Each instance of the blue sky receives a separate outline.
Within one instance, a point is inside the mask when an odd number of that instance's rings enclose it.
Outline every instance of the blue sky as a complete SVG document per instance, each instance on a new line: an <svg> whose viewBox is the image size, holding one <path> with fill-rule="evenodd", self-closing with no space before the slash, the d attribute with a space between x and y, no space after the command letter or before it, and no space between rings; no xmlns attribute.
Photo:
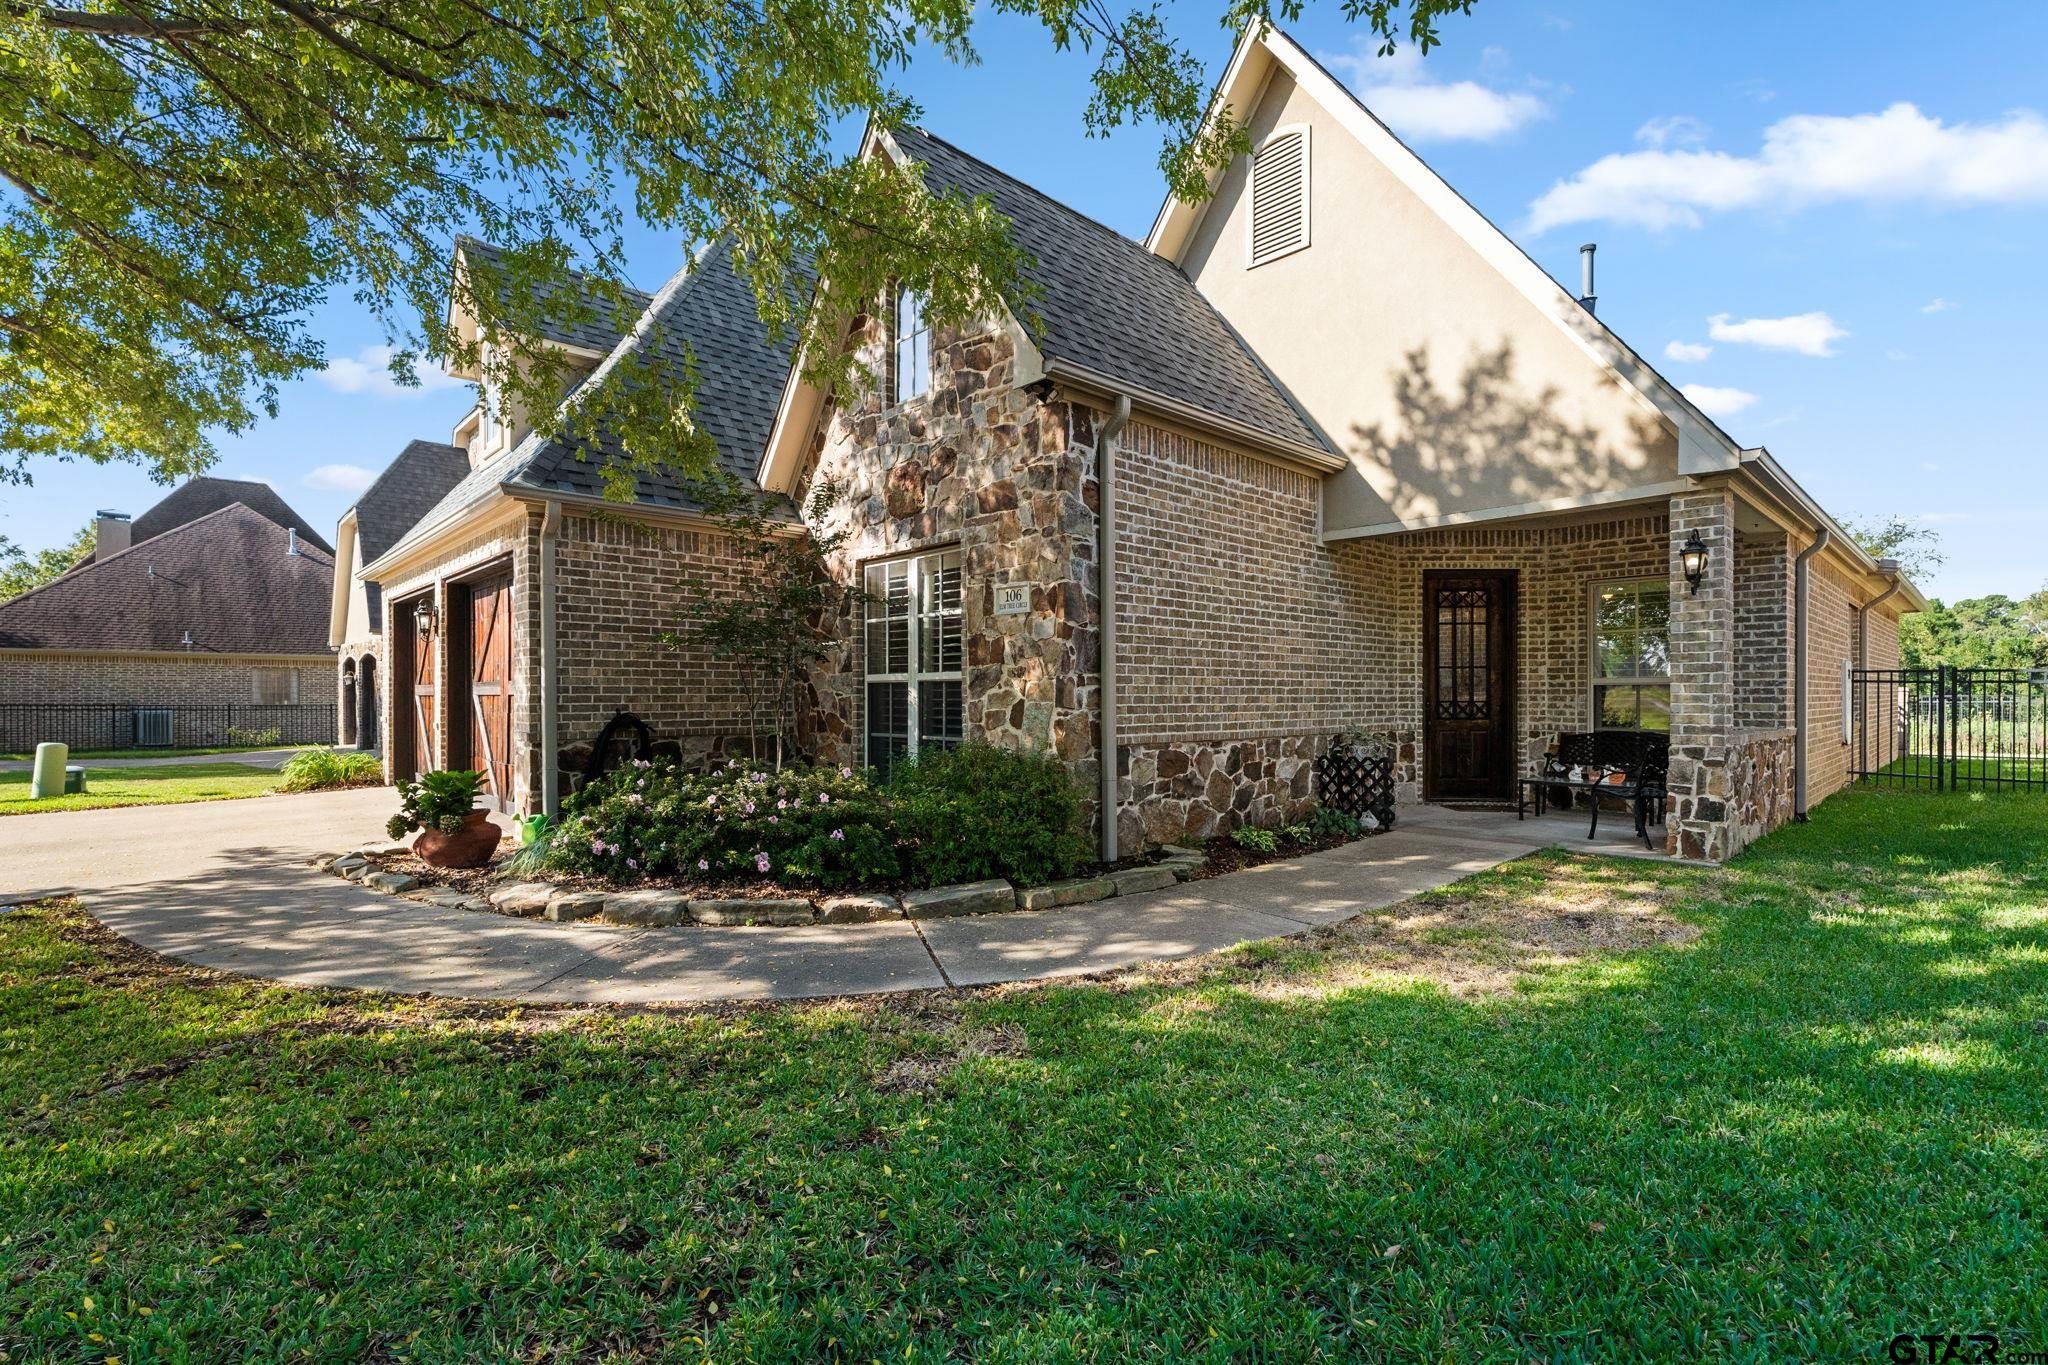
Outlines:
<svg viewBox="0 0 2048 1365"><path fill-rule="evenodd" d="M1947 599L2000 591L2022 596L2048 582L2048 447L2039 398L2048 389L2048 90L2037 54L2048 47L2048 5L1973 6L1966 21L1931 20L1924 6L1870 3L1685 6L1480 0L1471 17L1446 20L1437 52L1385 61L1329 7L1315 8L1290 31L1348 81L1449 180L1561 280L1576 286L1579 242L1600 242L1600 315L1747 444L1766 444L1829 509L1844 515L1909 515L1940 530L1950 562L1921 586ZM1143 235L1159 204L1155 140L1144 128L1089 142L1081 131L1088 63L1053 51L1032 25L997 16L978 25L979 69L921 60L903 79L933 130L1130 235ZM394 392L376 373L374 324L339 305L317 318L334 365L286 389L279 419L223 443L218 474L267 480L316 524L329 527L354 497L354 483L416 435L443 439L470 401L463 387ZM0 489L0 532L33 549L62 540L101 506L138 513L163 493L138 470L43 466L32 489ZM1182 3L1169 13L1214 74L1230 45L1208 6ZM678 244L641 231L629 243L636 283L655 288L681 258Z"/></svg>

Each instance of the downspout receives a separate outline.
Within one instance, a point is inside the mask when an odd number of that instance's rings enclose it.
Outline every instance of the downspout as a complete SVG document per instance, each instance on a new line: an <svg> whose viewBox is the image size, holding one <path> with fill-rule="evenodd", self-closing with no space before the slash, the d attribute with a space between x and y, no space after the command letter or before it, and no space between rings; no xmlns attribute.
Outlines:
<svg viewBox="0 0 2048 1365"><path fill-rule="evenodd" d="M540 539L540 603L541 623L539 688L542 810L550 816L560 813L558 758L559 752L557 713L556 544L563 514L561 501L551 500L544 505Z"/></svg>
<svg viewBox="0 0 2048 1365"><path fill-rule="evenodd" d="M1795 668L1794 820L1803 822L1807 819L1808 743L1808 685L1809 651L1808 629L1809 561L1831 544L1832 532L1827 526L1821 526L1814 541L1795 558L1795 597L1794 650Z"/></svg>
<svg viewBox="0 0 2048 1365"><path fill-rule="evenodd" d="M1857 634L1856 668L1870 668L1868 650L1868 612L1902 591L1902 582L1899 564L1896 559L1886 558L1878 560L1878 569L1888 577L1889 585L1885 591L1861 606L1856 610Z"/></svg>
<svg viewBox="0 0 2048 1365"><path fill-rule="evenodd" d="M1100 770L1099 810L1102 827L1101 844L1103 862L1112 864L1118 860L1117 803L1118 780L1116 710L1116 675L1115 440L1129 418L1131 406L1129 395L1118 395L1113 411L1099 430L1095 444L1098 482L1098 695L1099 727L1098 766Z"/></svg>

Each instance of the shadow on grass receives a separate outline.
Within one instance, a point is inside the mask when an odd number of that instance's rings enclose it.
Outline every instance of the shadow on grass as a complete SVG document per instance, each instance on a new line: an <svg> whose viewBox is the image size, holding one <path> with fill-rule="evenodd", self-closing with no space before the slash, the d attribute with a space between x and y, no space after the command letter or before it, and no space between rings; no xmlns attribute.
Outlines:
<svg viewBox="0 0 2048 1365"><path fill-rule="evenodd" d="M284 990L227 997L182 983L82 984L98 949L58 941L48 918L0 922L7 1094L25 1095L39 1059L61 1059L40 1133L0 1148L14 1266L0 1290L0 1340L54 1353L96 1330L123 1356L232 1354L257 1339L322 1353L440 1359L707 1353L769 1357L1111 1356L1830 1357L1876 1353L1894 1331L1985 1327L2048 1342L2040 1296L2048 1102L2038 1081L2048 1018L2048 845L2039 801L1852 793L1718 872L1539 856L1455 889L1512 903L1557 879L1653 885L1703 935L1687 946L1538 969L1515 992L1461 997L1398 981L1320 989L1333 962L1269 947L1204 980L1151 985L1136 977L984 994L660 1014L487 1010L354 998L359 1027L318 1031L335 1002ZM247 1042L152 1082L92 1092L136 1047L215 1041L240 1029ZM118 1026L82 1032L39 1011L59 991L103 999ZM927 1083L889 1085L911 1059Z"/></svg>

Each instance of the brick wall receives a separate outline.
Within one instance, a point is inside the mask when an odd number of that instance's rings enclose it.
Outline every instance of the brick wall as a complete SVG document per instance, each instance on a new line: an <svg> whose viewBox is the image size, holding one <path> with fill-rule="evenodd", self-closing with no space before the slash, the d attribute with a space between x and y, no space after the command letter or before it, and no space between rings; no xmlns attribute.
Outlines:
<svg viewBox="0 0 2048 1365"><path fill-rule="evenodd" d="M660 637L679 630L690 580L706 584L712 593L736 585L743 570L735 544L715 530L645 524L612 515L570 514L563 519L556 550L558 682L561 690L557 731L563 747L591 742L617 713L627 710L649 723L657 739L677 740L687 753L700 753L743 742L751 734L750 703L753 694L737 665L717 659L700 646L671 647Z"/></svg>
<svg viewBox="0 0 2048 1365"><path fill-rule="evenodd" d="M1809 810L1850 781L1855 752L1853 726L1845 739L1842 670L1846 662L1851 667L1895 668L1899 666L1898 619L1890 610L1899 599L1868 613L1869 661L1858 661L1856 608L1876 594L1854 584L1825 554L1809 562L1809 625L1808 688L1809 724L1807 797ZM1871 719L1867 752L1879 752L1875 718Z"/></svg>
<svg viewBox="0 0 2048 1365"><path fill-rule="evenodd" d="M110 703L168 707L242 705L255 701L254 678L259 670L291 669L298 673L298 704L333 706L337 692L332 655L242 656L107 654L31 651L0 651L0 703Z"/></svg>
<svg viewBox="0 0 2048 1365"><path fill-rule="evenodd" d="M1735 719L1738 729L1775 730L1792 724L1792 598L1791 549L1786 534L1738 535L1735 548Z"/></svg>

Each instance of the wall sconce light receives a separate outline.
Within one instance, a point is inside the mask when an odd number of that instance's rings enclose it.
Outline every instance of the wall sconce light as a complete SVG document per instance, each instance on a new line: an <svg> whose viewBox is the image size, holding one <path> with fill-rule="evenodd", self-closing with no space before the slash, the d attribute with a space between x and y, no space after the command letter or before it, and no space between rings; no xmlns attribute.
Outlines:
<svg viewBox="0 0 2048 1365"><path fill-rule="evenodd" d="M1705 574L1709 556L1708 548L1696 530L1691 533L1681 550L1681 564L1683 575L1692 593L1696 595Z"/></svg>
<svg viewBox="0 0 2048 1365"><path fill-rule="evenodd" d="M414 613L416 630L423 635L431 635L434 631L436 623L436 614L433 598L429 596L422 598L417 605Z"/></svg>

